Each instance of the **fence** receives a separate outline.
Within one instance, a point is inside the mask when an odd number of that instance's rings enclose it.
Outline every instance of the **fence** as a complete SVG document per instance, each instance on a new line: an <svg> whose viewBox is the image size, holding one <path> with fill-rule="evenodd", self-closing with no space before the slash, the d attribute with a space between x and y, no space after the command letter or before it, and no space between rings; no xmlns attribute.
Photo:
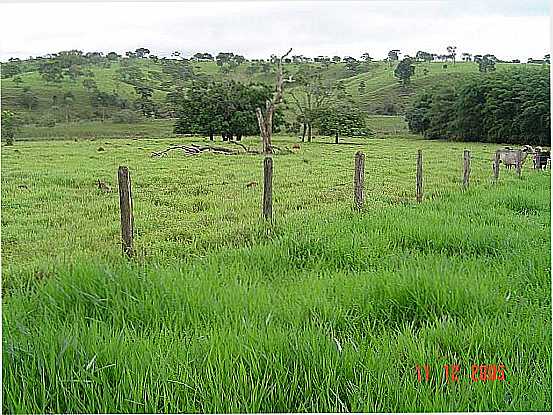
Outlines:
<svg viewBox="0 0 553 415"><path fill-rule="evenodd" d="M121 238L123 255L129 258L134 256L133 241L133 208L130 173L127 166L120 166L118 170L118 178L120 202L121 230ZM272 221L273 187L273 158L269 156L263 159L263 176L262 217L268 221ZM362 211L364 203L365 154L359 151L355 153L353 193L354 207L357 211ZM416 159L416 172L415 195L417 203L423 202L423 151L418 149ZM470 181L471 165L471 154L469 150L463 150L463 166L462 185L463 189L468 189ZM499 180L499 168L501 159L499 150L495 153L492 167L494 183ZM521 152L519 149L516 154L516 161L515 165L517 177L521 177Z"/></svg>

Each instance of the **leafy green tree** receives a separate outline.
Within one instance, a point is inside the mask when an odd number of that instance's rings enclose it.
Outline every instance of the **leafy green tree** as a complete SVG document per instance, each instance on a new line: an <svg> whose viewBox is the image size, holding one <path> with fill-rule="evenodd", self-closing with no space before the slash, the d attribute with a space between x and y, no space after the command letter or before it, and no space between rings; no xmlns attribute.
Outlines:
<svg viewBox="0 0 553 415"><path fill-rule="evenodd" d="M204 53L198 52L199 53L195 53L192 58L194 61L203 62L209 62L214 60L213 56L209 53L205 52Z"/></svg>
<svg viewBox="0 0 553 415"><path fill-rule="evenodd" d="M1 68L2 78L8 78L19 74L22 72L20 63L17 61L11 61L13 62L7 61L9 62L2 62L1 64Z"/></svg>
<svg viewBox="0 0 553 415"><path fill-rule="evenodd" d="M361 55L361 59L366 62L371 62L373 58L372 58L368 52L366 52Z"/></svg>
<svg viewBox="0 0 553 415"><path fill-rule="evenodd" d="M421 93L415 100L412 107L408 109L406 117L410 130L417 133L421 133L427 138L435 138L490 142L549 145L551 138L550 89L549 69L538 67L531 70L524 68L514 68L499 72L492 72L484 76L469 76L459 79L453 83L449 80L447 85L438 85Z"/></svg>
<svg viewBox="0 0 553 415"><path fill-rule="evenodd" d="M135 51L135 56L139 58L143 58L148 56L150 54L150 50L146 48L142 47L141 48L137 48Z"/></svg>
<svg viewBox="0 0 553 415"><path fill-rule="evenodd" d="M346 69L352 73L353 74L358 74L360 71L361 62L358 61L354 58L349 56L342 59L345 64Z"/></svg>
<svg viewBox="0 0 553 415"><path fill-rule="evenodd" d="M366 126L365 116L360 109L350 104L346 104L337 100L333 104L320 109L316 113L314 124L321 135L334 136L335 142L338 145L340 136L345 136L349 137L358 136L365 136L373 133Z"/></svg>
<svg viewBox="0 0 553 415"><path fill-rule="evenodd" d="M107 92L101 91L94 89L91 96L91 103L92 107L96 109L96 115L101 115L102 121L105 121L106 117L106 112L111 108L124 109L128 109L129 105L127 101L121 97L116 93L111 94Z"/></svg>
<svg viewBox="0 0 553 415"><path fill-rule="evenodd" d="M87 63L82 51L78 50L70 50L68 51L62 51L58 53L54 60L59 63L62 68L66 69L74 65L79 65L81 66Z"/></svg>
<svg viewBox="0 0 553 415"><path fill-rule="evenodd" d="M409 84L411 78L415 72L415 67L412 63L412 58L406 57L397 65L394 71L394 76L399 79L403 87Z"/></svg>
<svg viewBox="0 0 553 415"><path fill-rule="evenodd" d="M455 65L457 52L456 51L457 47L455 46L448 46L447 48L448 56L453 62Z"/></svg>
<svg viewBox="0 0 553 415"><path fill-rule="evenodd" d="M23 93L20 95L19 100L20 105L24 106L25 108L29 110L29 111L34 109L37 108L39 102L38 97L29 89L31 88L25 88Z"/></svg>
<svg viewBox="0 0 553 415"><path fill-rule="evenodd" d="M80 65L74 64L65 70L65 74L68 76L71 81L76 81L77 78L82 76L85 74L84 73Z"/></svg>
<svg viewBox="0 0 553 415"><path fill-rule="evenodd" d="M60 104L64 109L65 117L65 121L69 123L70 117L70 109L72 105L73 105L75 101L75 97L72 91L66 91L62 96Z"/></svg>
<svg viewBox="0 0 553 415"><path fill-rule="evenodd" d="M398 61L399 60L399 56L400 50L396 49L392 50L390 50L387 55L387 59L390 67L394 64L393 63Z"/></svg>
<svg viewBox="0 0 553 415"><path fill-rule="evenodd" d="M111 61L114 61L119 59L120 57L121 59L121 55L120 55L115 52L109 52L106 56L107 59Z"/></svg>
<svg viewBox="0 0 553 415"><path fill-rule="evenodd" d="M363 95L365 92L366 88L366 84L364 80L361 80L358 85L358 91L360 95Z"/></svg>
<svg viewBox="0 0 553 415"><path fill-rule="evenodd" d="M6 145L13 145L15 141L16 128L17 124L16 114L11 111L7 110L3 110L1 114L1 122L2 138L6 140Z"/></svg>
<svg viewBox="0 0 553 415"><path fill-rule="evenodd" d="M419 61L431 62L434 58L433 54L429 52L423 51L417 51L415 58L418 62Z"/></svg>
<svg viewBox="0 0 553 415"><path fill-rule="evenodd" d="M146 86L135 86L135 91L139 97L135 102L135 106L143 115L148 116L156 116L158 109L152 98L153 92L153 88Z"/></svg>
<svg viewBox="0 0 553 415"><path fill-rule="evenodd" d="M312 139L312 128L318 113L320 113L323 109L329 105L332 98L336 91L336 85L329 81L323 79L321 68L312 68L307 66L300 69L295 76L296 82L296 88L290 90L289 94L296 111L297 119L303 121L304 125L302 137L303 142L305 139L306 132L309 143Z"/></svg>
<svg viewBox="0 0 553 415"><path fill-rule="evenodd" d="M255 112L255 108L265 105L266 100L270 98L273 93L268 85L258 84L245 85L234 81L220 82L211 82L195 81L190 88L171 95L172 104L177 108L178 118L175 128L176 134L198 134L210 136L210 141L214 139L215 134L220 134L224 141L231 140L234 136L239 141L244 135L258 135L258 126ZM278 111L274 119L275 128L282 122L282 114Z"/></svg>
<svg viewBox="0 0 553 415"><path fill-rule="evenodd" d="M429 115L432 102L432 95L426 92L422 92L416 97L412 107L407 112L405 117L410 131L415 133L422 134L430 128L430 120Z"/></svg>
<svg viewBox="0 0 553 415"><path fill-rule="evenodd" d="M483 56L479 55L475 55L474 58L474 62L478 64L480 73L481 72L490 72L495 71L495 65L498 59L494 56L490 54L487 54Z"/></svg>
<svg viewBox="0 0 553 415"><path fill-rule="evenodd" d="M231 62L234 58L234 53L230 52L220 52L216 57L216 63L218 66L222 66Z"/></svg>
<svg viewBox="0 0 553 415"><path fill-rule="evenodd" d="M38 68L38 71L42 77L46 82L59 83L64 79L63 67L60 62L55 60L51 60L41 63Z"/></svg>

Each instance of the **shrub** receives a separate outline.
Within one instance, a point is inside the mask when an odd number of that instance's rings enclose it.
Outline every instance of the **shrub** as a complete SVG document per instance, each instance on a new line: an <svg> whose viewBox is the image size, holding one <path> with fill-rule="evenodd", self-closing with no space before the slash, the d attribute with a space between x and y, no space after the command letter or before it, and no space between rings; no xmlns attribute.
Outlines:
<svg viewBox="0 0 553 415"><path fill-rule="evenodd" d="M112 115L112 121L116 123L128 124L132 124L137 123L143 120L143 118L140 114L135 111L128 109L124 109L117 112Z"/></svg>
<svg viewBox="0 0 553 415"><path fill-rule="evenodd" d="M16 128L17 121L15 113L8 110L4 110L1 114L1 132L2 136L6 141L6 145L13 145L15 140L15 136Z"/></svg>
<svg viewBox="0 0 553 415"><path fill-rule="evenodd" d="M46 114L40 118L37 122L36 125L40 127L53 127L56 125L57 121L56 117L52 114Z"/></svg>

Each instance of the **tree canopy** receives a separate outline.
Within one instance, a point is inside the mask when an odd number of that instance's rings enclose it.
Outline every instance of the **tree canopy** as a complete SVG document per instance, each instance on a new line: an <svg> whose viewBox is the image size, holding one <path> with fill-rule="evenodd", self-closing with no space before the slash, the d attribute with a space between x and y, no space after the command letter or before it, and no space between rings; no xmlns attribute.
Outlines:
<svg viewBox="0 0 553 415"><path fill-rule="evenodd" d="M208 135L212 140L215 134L221 134L224 141L236 137L238 140L247 135L255 135L259 133L255 110L258 107L263 107L272 94L272 90L269 86L262 84L243 84L235 81L215 82L194 81L190 88L171 95L170 99L175 107L178 117L175 127L175 132L179 134L197 134ZM274 121L275 127L279 125L282 120L282 114L277 110Z"/></svg>
<svg viewBox="0 0 553 415"><path fill-rule="evenodd" d="M412 63L411 58L407 57L400 61L396 67L394 71L394 76L399 79L403 86L409 84L411 76L415 74L415 67Z"/></svg>
<svg viewBox="0 0 553 415"><path fill-rule="evenodd" d="M551 137L550 128L550 81L548 68L537 68L528 71L522 68L496 72L486 73L458 80L456 84L440 85L418 95L411 108L407 112L406 117L410 131L423 134L426 138L455 139L465 141L476 141L544 145L549 145Z"/></svg>

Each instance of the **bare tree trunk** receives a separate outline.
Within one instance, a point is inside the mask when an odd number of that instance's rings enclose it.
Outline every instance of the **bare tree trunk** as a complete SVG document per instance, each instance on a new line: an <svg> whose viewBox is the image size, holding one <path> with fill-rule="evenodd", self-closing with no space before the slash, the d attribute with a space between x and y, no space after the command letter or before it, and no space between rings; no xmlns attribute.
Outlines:
<svg viewBox="0 0 553 415"><path fill-rule="evenodd" d="M303 143L305 141L306 131L307 126L304 122L303 125L302 140Z"/></svg>
<svg viewBox="0 0 553 415"><path fill-rule="evenodd" d="M337 130L336 129L335 136L335 144L338 144L339 142L339 135Z"/></svg>
<svg viewBox="0 0 553 415"><path fill-rule="evenodd" d="M210 141L214 141L214 132L212 131L209 132L209 137Z"/></svg>
<svg viewBox="0 0 553 415"><path fill-rule="evenodd" d="M311 142L312 140L312 132L311 125L309 122L307 126L308 134L308 142Z"/></svg>
<svg viewBox="0 0 553 415"><path fill-rule="evenodd" d="M265 111L264 115L260 107L256 108L256 115L257 117L263 144L263 154L272 154L271 140L272 138L272 132L273 116L277 105L281 103L283 95L283 86L284 82L282 64L283 59L291 53L292 49L291 47L290 50L279 59L278 63L276 85L276 91L272 100L267 100Z"/></svg>

